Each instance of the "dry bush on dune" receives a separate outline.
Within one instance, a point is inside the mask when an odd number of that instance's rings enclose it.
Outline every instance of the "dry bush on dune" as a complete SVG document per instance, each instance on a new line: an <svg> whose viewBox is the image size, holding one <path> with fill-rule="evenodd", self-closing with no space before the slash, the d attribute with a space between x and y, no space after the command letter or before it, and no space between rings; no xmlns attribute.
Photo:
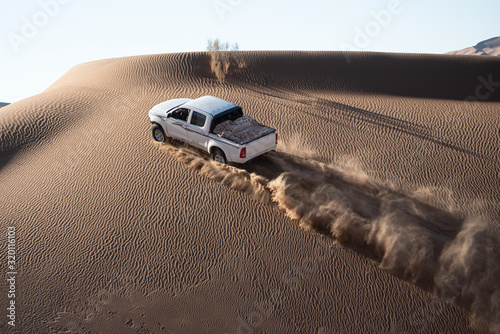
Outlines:
<svg viewBox="0 0 500 334"><path fill-rule="evenodd" d="M207 50L210 56L210 64L211 70L216 76L220 81L224 81L226 77L231 71L245 67L245 63L243 59L236 56L235 51L239 50L237 42L232 45L228 42L221 42L218 38L213 40L209 39L208 42Z"/></svg>

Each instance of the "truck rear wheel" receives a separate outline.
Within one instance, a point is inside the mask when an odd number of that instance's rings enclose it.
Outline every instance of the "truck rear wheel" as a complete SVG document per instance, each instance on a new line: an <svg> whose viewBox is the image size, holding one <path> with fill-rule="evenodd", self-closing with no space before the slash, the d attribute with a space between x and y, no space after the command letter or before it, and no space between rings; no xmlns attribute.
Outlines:
<svg viewBox="0 0 500 334"><path fill-rule="evenodd" d="M212 160L222 164L227 164L227 160L223 151L217 148L216 148L212 150L212 155L211 153Z"/></svg>
<svg viewBox="0 0 500 334"><path fill-rule="evenodd" d="M152 131L153 137L156 141L160 142L164 142L166 141L166 137L164 132L162 128L159 124L157 124L153 126Z"/></svg>

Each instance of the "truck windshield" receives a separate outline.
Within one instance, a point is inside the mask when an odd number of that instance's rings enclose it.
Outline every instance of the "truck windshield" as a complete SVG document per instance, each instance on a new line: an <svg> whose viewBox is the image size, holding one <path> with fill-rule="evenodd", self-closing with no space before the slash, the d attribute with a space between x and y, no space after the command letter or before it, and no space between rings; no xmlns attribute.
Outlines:
<svg viewBox="0 0 500 334"><path fill-rule="evenodd" d="M210 132L213 132L214 128L219 124L229 120L234 121L239 118L243 116L243 112L241 108L236 108L238 109L231 110L216 116L213 120L210 128Z"/></svg>

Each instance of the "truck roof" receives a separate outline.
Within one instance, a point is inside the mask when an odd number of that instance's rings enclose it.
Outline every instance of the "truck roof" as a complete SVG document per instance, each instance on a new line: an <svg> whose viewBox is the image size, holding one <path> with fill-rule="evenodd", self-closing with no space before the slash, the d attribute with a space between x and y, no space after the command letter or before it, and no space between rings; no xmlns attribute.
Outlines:
<svg viewBox="0 0 500 334"><path fill-rule="evenodd" d="M184 104L182 107L190 108L191 107L196 108L205 112L213 116L214 116L227 111L236 109L241 107L235 104L213 96L204 96L199 98L192 100Z"/></svg>

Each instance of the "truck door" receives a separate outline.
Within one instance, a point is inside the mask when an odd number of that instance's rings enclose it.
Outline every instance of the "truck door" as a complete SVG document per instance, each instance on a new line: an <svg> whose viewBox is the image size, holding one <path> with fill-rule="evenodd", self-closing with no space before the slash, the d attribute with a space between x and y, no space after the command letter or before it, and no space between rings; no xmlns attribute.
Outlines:
<svg viewBox="0 0 500 334"><path fill-rule="evenodd" d="M195 111L192 111L192 115L191 115L189 123L186 128L187 130L187 134L189 142L191 145L202 149L206 149L207 142L208 138L205 134L204 128L206 127L207 116Z"/></svg>
<svg viewBox="0 0 500 334"><path fill-rule="evenodd" d="M186 127L189 114L189 110L185 108L178 108L170 113L168 118L166 122L167 124L167 128L168 136L188 143L188 137Z"/></svg>

